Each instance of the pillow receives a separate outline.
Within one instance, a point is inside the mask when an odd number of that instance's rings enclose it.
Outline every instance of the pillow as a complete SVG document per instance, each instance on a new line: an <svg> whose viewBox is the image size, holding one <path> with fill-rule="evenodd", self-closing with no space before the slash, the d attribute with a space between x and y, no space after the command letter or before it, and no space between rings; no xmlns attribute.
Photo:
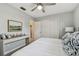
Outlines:
<svg viewBox="0 0 79 59"><path fill-rule="evenodd" d="M62 38L63 40L69 37L70 37L71 33L66 33Z"/></svg>

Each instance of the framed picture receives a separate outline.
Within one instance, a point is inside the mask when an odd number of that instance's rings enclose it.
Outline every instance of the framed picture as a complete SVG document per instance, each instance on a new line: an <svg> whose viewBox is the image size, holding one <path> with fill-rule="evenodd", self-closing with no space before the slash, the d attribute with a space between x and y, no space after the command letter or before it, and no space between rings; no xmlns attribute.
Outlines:
<svg viewBox="0 0 79 59"><path fill-rule="evenodd" d="M8 20L8 32L13 32L22 31L22 22L12 20Z"/></svg>

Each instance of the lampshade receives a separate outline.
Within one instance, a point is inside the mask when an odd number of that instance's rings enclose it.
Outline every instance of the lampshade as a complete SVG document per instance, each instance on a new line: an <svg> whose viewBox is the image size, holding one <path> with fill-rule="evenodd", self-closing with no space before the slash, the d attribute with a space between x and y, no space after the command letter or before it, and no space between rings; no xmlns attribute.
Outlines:
<svg viewBox="0 0 79 59"><path fill-rule="evenodd" d="M65 27L65 32L74 32L74 27Z"/></svg>

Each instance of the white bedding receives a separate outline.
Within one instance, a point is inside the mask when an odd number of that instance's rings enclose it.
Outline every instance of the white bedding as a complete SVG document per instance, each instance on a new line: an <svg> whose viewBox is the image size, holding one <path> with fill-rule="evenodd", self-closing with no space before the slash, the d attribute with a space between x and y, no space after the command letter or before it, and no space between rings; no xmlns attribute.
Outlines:
<svg viewBox="0 0 79 59"><path fill-rule="evenodd" d="M63 50L62 47L62 41L58 39L48 38L41 38L39 39L25 47L19 50L12 54L12 56L65 56L66 55Z"/></svg>

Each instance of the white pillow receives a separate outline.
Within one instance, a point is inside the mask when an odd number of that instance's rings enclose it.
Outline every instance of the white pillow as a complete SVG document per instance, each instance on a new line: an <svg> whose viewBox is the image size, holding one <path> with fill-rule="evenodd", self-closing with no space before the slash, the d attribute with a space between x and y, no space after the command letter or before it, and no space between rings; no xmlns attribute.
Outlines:
<svg viewBox="0 0 79 59"><path fill-rule="evenodd" d="M70 37L71 33L66 33L62 38L63 40L69 37Z"/></svg>

